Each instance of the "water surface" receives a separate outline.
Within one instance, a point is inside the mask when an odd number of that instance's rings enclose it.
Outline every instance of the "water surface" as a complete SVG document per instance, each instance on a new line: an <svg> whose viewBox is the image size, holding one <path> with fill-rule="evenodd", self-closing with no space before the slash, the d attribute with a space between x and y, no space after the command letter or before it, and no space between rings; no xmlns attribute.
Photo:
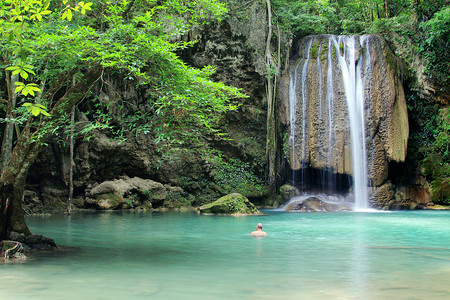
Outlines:
<svg viewBox="0 0 450 300"><path fill-rule="evenodd" d="M291 213L267 211L267 215L246 217L207 216L185 213L136 213L120 212L98 213L76 213L72 216L29 217L27 221L33 232L54 238L62 249L50 254L36 254L24 263L0 265L0 299L244 299L450 299L450 212L424 211L376 213ZM260 221L268 235L264 238L255 238L248 235Z"/></svg>

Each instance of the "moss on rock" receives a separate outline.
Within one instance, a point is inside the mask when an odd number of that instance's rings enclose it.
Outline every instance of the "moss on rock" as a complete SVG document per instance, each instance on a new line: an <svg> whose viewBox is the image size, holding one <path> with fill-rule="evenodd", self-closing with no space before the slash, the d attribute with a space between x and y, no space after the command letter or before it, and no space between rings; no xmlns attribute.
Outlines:
<svg viewBox="0 0 450 300"><path fill-rule="evenodd" d="M111 193L107 193L109 194L102 194L97 197L97 205L99 209L106 210L111 210L120 208L125 202L125 201L121 196Z"/></svg>
<svg viewBox="0 0 450 300"><path fill-rule="evenodd" d="M262 214L247 198L242 195L238 193L233 193L220 198L212 203L204 205L199 208L199 213L227 214L238 214L247 215Z"/></svg>

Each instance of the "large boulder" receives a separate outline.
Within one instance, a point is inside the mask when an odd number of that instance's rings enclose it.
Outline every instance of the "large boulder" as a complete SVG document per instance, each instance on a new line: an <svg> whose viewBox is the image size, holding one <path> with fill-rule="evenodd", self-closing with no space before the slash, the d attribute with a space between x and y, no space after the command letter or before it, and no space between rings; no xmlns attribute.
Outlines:
<svg viewBox="0 0 450 300"><path fill-rule="evenodd" d="M247 198L238 193L233 193L220 198L212 203L204 205L199 208L200 213L224 214L243 215L249 215L262 214Z"/></svg>
<svg viewBox="0 0 450 300"><path fill-rule="evenodd" d="M279 188L280 192L280 193L284 202L286 202L290 200L295 194L295 187L289 184L285 184Z"/></svg>
<svg viewBox="0 0 450 300"><path fill-rule="evenodd" d="M111 210L123 208L140 208L147 209L156 208L166 204L166 202L171 202L167 205L173 207L177 206L173 204L175 197L181 201L181 195L183 191L181 188L163 184L149 179L144 179L137 177L130 178L124 175L122 178L103 182L90 188L87 192L88 199L88 203L98 209L105 210Z"/></svg>
<svg viewBox="0 0 450 300"><path fill-rule="evenodd" d="M330 203L326 202L315 197L310 197L306 199L298 202L295 202L290 205L286 207L286 210L290 212L327 212L346 211L351 210L347 206Z"/></svg>

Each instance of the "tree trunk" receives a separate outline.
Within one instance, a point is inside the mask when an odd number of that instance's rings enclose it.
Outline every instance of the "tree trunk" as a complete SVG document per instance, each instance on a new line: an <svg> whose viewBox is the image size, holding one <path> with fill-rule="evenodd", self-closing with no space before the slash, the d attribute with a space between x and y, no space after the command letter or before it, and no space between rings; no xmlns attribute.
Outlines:
<svg viewBox="0 0 450 300"><path fill-rule="evenodd" d="M25 180L23 179L13 185L13 184L4 185L0 186L1 203L0 204L0 240L10 239L9 237L12 231L13 232L21 233L27 235L32 234L25 222L24 216L24 212L22 207L24 190Z"/></svg>
<svg viewBox="0 0 450 300"><path fill-rule="evenodd" d="M74 125L75 109L75 105L73 108L72 106L70 127L69 148L69 165L68 186L69 192L66 211L69 216L71 213L71 206L73 195L73 167L74 161L73 163L74 151L74 139L73 141L74 133Z"/></svg>
<svg viewBox="0 0 450 300"><path fill-rule="evenodd" d="M389 11L388 0L385 0L385 5L386 19L389 19Z"/></svg>
<svg viewBox="0 0 450 300"><path fill-rule="evenodd" d="M6 107L5 118L7 120L5 126L1 150L1 169L3 170L6 166L12 154L13 145L14 129L14 117L13 110L15 109L16 101L16 96L14 92L15 88L15 82L17 82L18 76L16 75L11 75L9 71L6 71L5 73L7 93L8 95L8 103Z"/></svg>
<svg viewBox="0 0 450 300"><path fill-rule="evenodd" d="M40 134L33 136L34 132L30 131L33 125L31 119L27 122L18 139L14 148L10 159L5 169L3 169L0 178L0 193L1 197L0 208L0 239L9 238L10 232L15 231L27 235L31 234L25 222L22 208L24 185L30 167L43 147L45 142L51 134L52 131L48 129L41 131L49 125L55 126L63 120L63 116L71 111L72 107L81 101L89 91L93 85L100 77L102 70L101 68L93 68L85 73L78 83L67 90L66 94L56 102L50 113L52 115L42 121L37 131L41 130ZM58 89L49 89L50 93L48 97L52 97L52 92Z"/></svg>
<svg viewBox="0 0 450 300"><path fill-rule="evenodd" d="M24 188L25 181L29 166L33 163L30 160L34 161L33 156L28 155L29 151L28 150L37 146L36 143L29 143L28 147L24 147L23 141L32 137L28 126L26 126L22 132L20 139L14 148L13 153L5 169L3 169L0 179L0 193L1 197L0 214L0 240L8 239L12 231L29 235L31 233L26 224L24 218L24 213L22 208ZM20 160L16 159L17 155L21 158Z"/></svg>

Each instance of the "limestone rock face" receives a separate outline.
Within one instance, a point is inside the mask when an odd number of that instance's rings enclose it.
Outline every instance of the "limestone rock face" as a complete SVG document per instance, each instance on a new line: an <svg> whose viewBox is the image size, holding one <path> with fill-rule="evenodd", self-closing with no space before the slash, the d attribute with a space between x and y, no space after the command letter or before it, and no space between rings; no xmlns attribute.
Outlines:
<svg viewBox="0 0 450 300"><path fill-rule="evenodd" d="M389 210L395 202L394 199L395 192L394 187L391 182L387 182L378 187L372 187L372 191L370 194L370 201L372 205L372 206L381 208L381 209L385 210Z"/></svg>
<svg viewBox="0 0 450 300"><path fill-rule="evenodd" d="M379 187L374 189L372 196L372 201L376 202L378 207L384 210L401 210L422 209L431 207L433 204L430 194L426 189L417 186L401 187L395 188L389 181Z"/></svg>
<svg viewBox="0 0 450 300"><path fill-rule="evenodd" d="M212 203L204 205L199 208L199 213L227 214L233 214L246 215L261 214L257 208L245 197L238 193L233 193L220 198Z"/></svg>

